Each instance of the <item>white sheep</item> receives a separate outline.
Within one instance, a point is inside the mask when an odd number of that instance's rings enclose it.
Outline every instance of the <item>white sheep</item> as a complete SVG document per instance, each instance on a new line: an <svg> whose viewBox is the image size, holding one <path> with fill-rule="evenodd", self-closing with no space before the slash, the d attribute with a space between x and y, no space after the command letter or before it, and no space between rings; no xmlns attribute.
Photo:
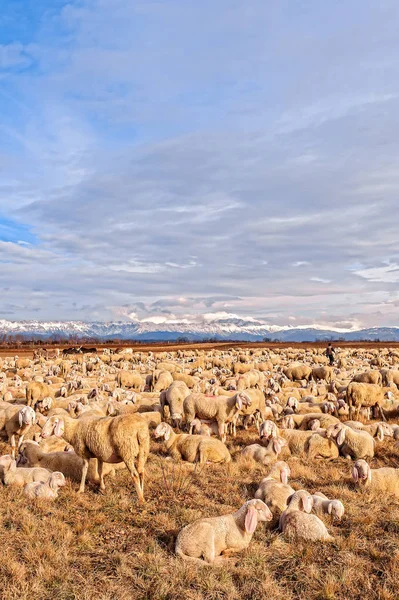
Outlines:
<svg viewBox="0 0 399 600"><path fill-rule="evenodd" d="M84 464L79 492L83 494L90 458L97 458L101 492L105 489L103 474L103 462L114 463L124 462L132 477L139 501L144 503L144 471L149 451L150 440L148 424L139 414L112 417L92 417L85 419L73 419L69 417L51 416L42 429L42 437L46 439L54 434L58 437L62 437L73 446L76 453L83 458Z"/></svg>
<svg viewBox="0 0 399 600"><path fill-rule="evenodd" d="M59 472L53 472L47 482L33 482L26 485L24 489L24 493L27 497L32 499L37 498L43 498L52 500L58 497L58 489L66 484L64 475Z"/></svg>
<svg viewBox="0 0 399 600"><path fill-rule="evenodd" d="M353 467L352 474L353 480L359 487L366 488L379 493L393 495L399 498L399 469L391 468L387 467L375 469L371 469L367 462L361 459L356 461Z"/></svg>
<svg viewBox="0 0 399 600"><path fill-rule="evenodd" d="M51 474L51 471L44 468L17 468L17 461L10 455L5 455L0 457L0 480L6 485L19 486L21 487L32 482L44 482L48 480Z"/></svg>
<svg viewBox="0 0 399 600"><path fill-rule="evenodd" d="M241 453L241 456L245 457L249 457L256 461L261 463L267 465L276 460L282 449L287 443L285 439L280 437L271 438L270 439L266 447L259 444L252 444L244 448Z"/></svg>
<svg viewBox="0 0 399 600"><path fill-rule="evenodd" d="M345 426L343 423L338 423L327 428L327 438L335 438L342 455L348 459L359 459L368 457L371 458L374 456L374 451L375 443L373 438L367 431L355 430Z"/></svg>
<svg viewBox="0 0 399 600"><path fill-rule="evenodd" d="M280 516L279 527L281 532L290 540L321 541L333 541L334 538L329 534L325 525L316 515L310 514L313 507L313 500L311 495L305 490L298 490L288 499L288 506Z"/></svg>
<svg viewBox="0 0 399 600"><path fill-rule="evenodd" d="M231 461L231 457L229 451L222 441L208 436L185 434L176 434L168 423L161 423L155 430L154 435L156 439L163 438L169 455L176 460L182 459L191 462L198 462L205 465L207 462L222 463L226 463Z"/></svg>
<svg viewBox="0 0 399 600"><path fill-rule="evenodd" d="M290 475L290 469L287 463L283 461L279 461L274 464L268 476L261 481L257 490L254 496L257 499L263 500L270 509L273 515L272 526L276 525L282 512L287 506L287 499L296 491L287 483Z"/></svg>
<svg viewBox="0 0 399 600"><path fill-rule="evenodd" d="M315 512L320 512L323 514L330 514L333 520L341 520L343 516L345 511L344 506L342 502L336 499L331 500L326 497L322 492L317 492L312 495L313 503L313 508Z"/></svg>
<svg viewBox="0 0 399 600"><path fill-rule="evenodd" d="M230 554L238 552L248 547L258 523L272 520L272 515L268 507L260 500L248 500L236 513L215 517L201 518L183 528L178 535L175 548L176 554L185 560L201 564L218 564L227 558Z"/></svg>

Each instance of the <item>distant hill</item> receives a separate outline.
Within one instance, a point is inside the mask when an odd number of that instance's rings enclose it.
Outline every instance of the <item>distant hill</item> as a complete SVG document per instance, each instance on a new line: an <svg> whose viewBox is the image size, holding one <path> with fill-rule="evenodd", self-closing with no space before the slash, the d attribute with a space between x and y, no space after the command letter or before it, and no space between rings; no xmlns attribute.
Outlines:
<svg viewBox="0 0 399 600"><path fill-rule="evenodd" d="M56 336L64 339L80 337L102 340L114 339L160 341L171 341L183 337L190 341L199 341L205 339L249 341L259 341L266 339L286 342L317 341L323 341L331 339L341 339L347 341L366 340L399 341L399 327L380 327L356 330L327 329L317 325L309 327L287 327L268 326L258 321L235 318L223 318L218 320L196 324L184 322L163 323L159 324L150 321L142 322L137 321L125 322L113 321L109 322L57 321L16 321L0 320L0 335L12 336L16 335L31 339L49 339Z"/></svg>

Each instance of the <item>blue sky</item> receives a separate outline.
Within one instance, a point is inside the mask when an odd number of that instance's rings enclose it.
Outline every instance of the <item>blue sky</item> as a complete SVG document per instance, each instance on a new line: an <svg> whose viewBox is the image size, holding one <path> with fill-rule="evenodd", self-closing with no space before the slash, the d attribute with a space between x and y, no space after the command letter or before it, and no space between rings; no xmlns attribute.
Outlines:
<svg viewBox="0 0 399 600"><path fill-rule="evenodd" d="M399 6L394 0L344 2L240 0L112 0L3 0L0 21L0 285L2 293L1 319L154 319L199 321L208 312L252 317L271 324L320 324L345 327L397 324L399 257L397 228L399 132L399 43L397 33Z"/></svg>

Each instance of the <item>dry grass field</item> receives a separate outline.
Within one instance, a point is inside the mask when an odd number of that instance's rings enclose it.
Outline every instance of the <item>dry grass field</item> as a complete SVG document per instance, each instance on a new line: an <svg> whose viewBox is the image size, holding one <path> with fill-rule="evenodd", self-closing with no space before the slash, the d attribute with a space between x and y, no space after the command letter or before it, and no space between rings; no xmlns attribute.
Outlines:
<svg viewBox="0 0 399 600"><path fill-rule="evenodd" d="M243 446L259 441L254 427L248 431L238 430L236 439L228 438L227 445L234 460L229 464L200 466L167 459L161 445L152 438L150 454L146 469L146 505L139 505L128 471L119 471L114 479L108 479L105 494L100 494L96 485L89 484L84 495L77 494L78 484L68 481L55 502L27 500L20 489L3 486L0 490L0 600L50 599L55 600L201 600L312 600L373 599L396 600L399 596L399 503L394 498L377 496L355 489L351 476L352 463L342 458L332 461L291 458L287 461L291 469L290 484L296 489L305 489L312 493L319 491L344 503L346 512L341 522L333 524L329 516L323 518L335 541L331 543L289 543L275 530L262 523L258 526L249 548L221 567L199 566L184 562L173 554L176 535L183 526L202 516L213 516L233 512L254 495L260 481L271 469L238 455ZM399 448L392 438L376 444L376 456L370 463L373 468L384 466L399 467ZM0 442L0 454L10 453L10 446ZM16 354L8 349L1 356Z"/></svg>
<svg viewBox="0 0 399 600"><path fill-rule="evenodd" d="M335 539L335 543L288 543L276 532L259 525L249 549L222 567L198 567L181 561L174 556L174 540L181 527L199 517L230 513L252 496L267 469L255 463L239 460L227 466L208 465L202 469L187 463L178 464L164 460L161 446L153 441L147 470L146 503L144 507L139 506L127 472L119 472L114 480L110 480L104 497L91 486L83 496L77 493L77 484L68 483L56 502L27 501L19 489L1 488L0 517L1 570L0 581L0 597L4 600L36 598L58 600L140 599L169 600L183 598L191 600L248 599L323 599L327 600L371 598L393 600L398 598L399 556L399 505L395 499L376 497L356 491L351 482L351 464L343 458L328 464L322 460L307 464L300 459L289 459L293 488L324 492L328 497L341 498L347 511L341 523L332 525L328 517L324 520ZM388 464L399 467L398 452L393 441L377 447L373 467ZM245 432L228 444L232 453L256 438L256 433ZM2 454L9 449L3 444Z"/></svg>

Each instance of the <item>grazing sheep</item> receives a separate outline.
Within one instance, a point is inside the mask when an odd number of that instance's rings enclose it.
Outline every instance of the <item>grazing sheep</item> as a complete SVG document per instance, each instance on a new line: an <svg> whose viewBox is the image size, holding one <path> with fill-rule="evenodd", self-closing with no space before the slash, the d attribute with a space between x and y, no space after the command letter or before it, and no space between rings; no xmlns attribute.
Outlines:
<svg viewBox="0 0 399 600"><path fill-rule="evenodd" d="M241 453L241 456L246 457L251 457L252 459L265 465L267 465L276 460L278 456L281 452L282 448L287 445L286 439L276 437L274 438L270 438L268 445L266 447L259 444L252 444L244 448Z"/></svg>
<svg viewBox="0 0 399 600"><path fill-rule="evenodd" d="M399 498L399 469L386 467L372 470L365 460L357 460L353 466L352 475L354 481L359 487L383 494L390 494Z"/></svg>
<svg viewBox="0 0 399 600"><path fill-rule="evenodd" d="M51 471L44 468L17 468L17 461L10 455L5 455L0 457L0 479L4 485L18 486L21 487L32 482L44 482L48 480L51 474Z"/></svg>
<svg viewBox="0 0 399 600"><path fill-rule="evenodd" d="M343 516L345 511L344 506L341 501L337 500L329 500L322 492L317 492L312 495L313 503L313 509L315 512L319 512L323 514L327 514L331 515L332 519L340 521Z"/></svg>
<svg viewBox="0 0 399 600"><path fill-rule="evenodd" d="M254 496L257 499L263 500L272 512L273 517L271 525L273 528L278 522L281 514L287 506L287 500L295 491L288 483L288 479L290 475L290 469L287 463L280 461L274 464L268 476L261 481L257 490Z"/></svg>
<svg viewBox="0 0 399 600"><path fill-rule="evenodd" d="M27 497L32 499L37 498L43 498L52 500L58 497L58 489L66 484L66 482L63 474L59 472L53 472L47 482L33 482L26 485L24 489L24 493Z"/></svg>
<svg viewBox="0 0 399 600"><path fill-rule="evenodd" d="M284 536L291 541L295 540L316 541L333 541L334 538L329 534L325 525L316 515L310 514L313 506L313 498L306 490L298 490L288 500L288 506L280 516L279 527Z"/></svg>
<svg viewBox="0 0 399 600"><path fill-rule="evenodd" d="M336 439L340 452L345 458L349 459L372 458L374 455L374 451L375 443L373 438L367 431L355 430L345 426L343 423L338 423L327 428L327 438L331 438Z"/></svg>
<svg viewBox="0 0 399 600"><path fill-rule="evenodd" d="M73 446L76 453L83 458L84 464L79 492L84 493L85 484L90 458L97 458L101 491L105 489L103 474L103 462L114 463L124 462L132 477L139 501L144 503L144 471L149 451L150 440L148 424L139 414L110 417L79 419L75 420L69 417L62 417L54 416L49 418L42 430L42 437L46 439L53 434L64 439Z"/></svg>
<svg viewBox="0 0 399 600"><path fill-rule="evenodd" d="M166 419L165 407L168 405L173 427L180 427L181 422L183 415L183 404L185 399L190 395L190 391L185 382L183 381L174 381L168 388L160 393L160 403L162 411L161 413L163 421Z"/></svg>
<svg viewBox="0 0 399 600"><path fill-rule="evenodd" d="M224 443L226 439L225 424L232 421L235 415L240 412L243 407L250 406L251 402L247 395L240 392L230 397L220 396L207 396L195 393L190 395L184 400L183 409L186 422L191 426L191 422L196 418L216 421L218 425L218 432L220 438Z"/></svg>
<svg viewBox="0 0 399 600"><path fill-rule="evenodd" d="M201 518L183 528L178 535L175 548L176 554L185 560L200 564L219 564L229 555L240 551L248 547L258 523L272 520L272 515L268 507L260 500L253 499L248 501L235 513L217 517Z"/></svg>
<svg viewBox="0 0 399 600"><path fill-rule="evenodd" d="M346 400L349 407L349 412L350 418L353 418L355 408L357 409L356 418L358 420L361 408L364 407L368 408L373 407L378 407L382 418L386 420L381 406L384 402L384 390L377 384L352 382L348 386L346 392Z"/></svg>
<svg viewBox="0 0 399 600"><path fill-rule="evenodd" d="M176 434L168 423L161 423L156 429L154 434L156 439L163 438L169 455L176 460L182 459L191 462L198 462L205 465L207 462L220 463L226 463L231 461L231 457L229 452L224 443L219 440L205 436L185 434Z"/></svg>

